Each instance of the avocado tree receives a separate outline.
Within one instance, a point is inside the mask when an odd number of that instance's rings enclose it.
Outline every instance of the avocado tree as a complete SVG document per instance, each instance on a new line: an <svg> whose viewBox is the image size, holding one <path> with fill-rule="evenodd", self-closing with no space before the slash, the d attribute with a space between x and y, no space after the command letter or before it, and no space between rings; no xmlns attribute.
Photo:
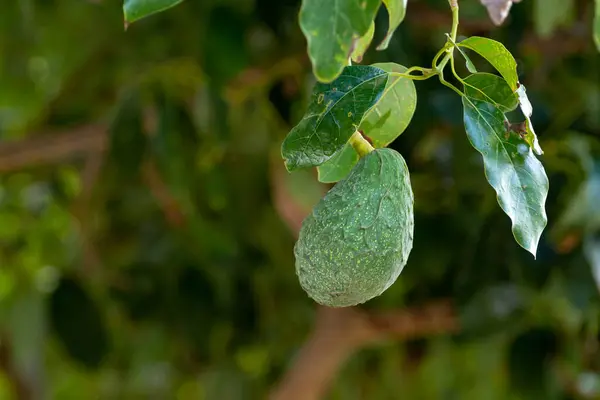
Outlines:
<svg viewBox="0 0 600 400"><path fill-rule="evenodd" d="M594 399L600 397L600 201L599 80L600 1L588 0L328 0L123 0L32 0L7 3L0 15L0 399L97 398L254 399L460 398L465 399Z"/></svg>

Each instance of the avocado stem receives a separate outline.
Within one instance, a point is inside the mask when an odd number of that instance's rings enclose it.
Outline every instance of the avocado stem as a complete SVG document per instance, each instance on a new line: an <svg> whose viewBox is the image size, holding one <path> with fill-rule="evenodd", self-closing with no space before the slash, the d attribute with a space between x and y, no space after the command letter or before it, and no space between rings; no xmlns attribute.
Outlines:
<svg viewBox="0 0 600 400"><path fill-rule="evenodd" d="M359 155L361 158L374 150L370 143L363 137L359 131L357 131L350 137L349 142L354 149Z"/></svg>

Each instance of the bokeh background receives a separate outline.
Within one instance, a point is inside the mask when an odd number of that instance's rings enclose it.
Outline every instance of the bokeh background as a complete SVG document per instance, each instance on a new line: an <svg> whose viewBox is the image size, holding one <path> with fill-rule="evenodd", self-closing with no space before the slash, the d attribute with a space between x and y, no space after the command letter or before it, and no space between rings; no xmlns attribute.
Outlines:
<svg viewBox="0 0 600 400"><path fill-rule="evenodd" d="M300 289L294 270L293 246L300 222L329 187L318 183L313 170L287 174L279 154L280 142L304 112L314 80L297 20L299 0L192 0L123 29L121 2L116 0L4 0L0 12L0 399L412 399L485 400L503 399L600 399L600 57L592 38L593 0L525 0L515 5L503 27L495 27L477 0L461 0L460 36L481 35L502 41L517 58L519 75L534 106L533 121L545 154L541 158L549 176L548 224L535 259L513 241L509 224L484 177L481 158L465 139L460 98L434 79L416 83L419 103L410 127L391 145L408 160L415 197L415 246L401 278L382 296L358 308L334 310L317 307ZM369 51L362 63L392 61L408 66L429 66L452 22L446 0L410 0L406 18L385 52ZM384 36L388 17L383 6L378 15L375 43ZM490 70L481 59L473 57L480 70Z"/></svg>

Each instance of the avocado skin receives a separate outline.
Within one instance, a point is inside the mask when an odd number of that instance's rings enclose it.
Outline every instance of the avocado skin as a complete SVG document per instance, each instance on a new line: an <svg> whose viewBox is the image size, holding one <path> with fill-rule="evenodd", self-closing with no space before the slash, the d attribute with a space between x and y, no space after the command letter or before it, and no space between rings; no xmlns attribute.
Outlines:
<svg viewBox="0 0 600 400"><path fill-rule="evenodd" d="M346 179L339 182L323 197L303 223L294 250L296 261L296 270L301 286L313 300L322 305L333 307L347 307L363 303L381 294L394 283L405 265L412 247L414 226L413 207L413 197L407 165L399 153L391 149L384 148L372 151L358 162Z"/></svg>

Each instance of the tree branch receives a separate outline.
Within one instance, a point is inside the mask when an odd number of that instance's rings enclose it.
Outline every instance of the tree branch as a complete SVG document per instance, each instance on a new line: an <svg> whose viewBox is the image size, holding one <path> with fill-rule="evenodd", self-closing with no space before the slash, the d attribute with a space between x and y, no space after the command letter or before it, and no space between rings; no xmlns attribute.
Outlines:
<svg viewBox="0 0 600 400"><path fill-rule="evenodd" d="M454 309L448 301L441 301L418 308L412 309L381 312L369 312L356 308L333 308L319 307L314 330L303 347L287 373L271 393L270 400L317 400L323 398L341 366L352 354L364 347L386 339L408 339L452 332L459 330L458 318Z"/></svg>

